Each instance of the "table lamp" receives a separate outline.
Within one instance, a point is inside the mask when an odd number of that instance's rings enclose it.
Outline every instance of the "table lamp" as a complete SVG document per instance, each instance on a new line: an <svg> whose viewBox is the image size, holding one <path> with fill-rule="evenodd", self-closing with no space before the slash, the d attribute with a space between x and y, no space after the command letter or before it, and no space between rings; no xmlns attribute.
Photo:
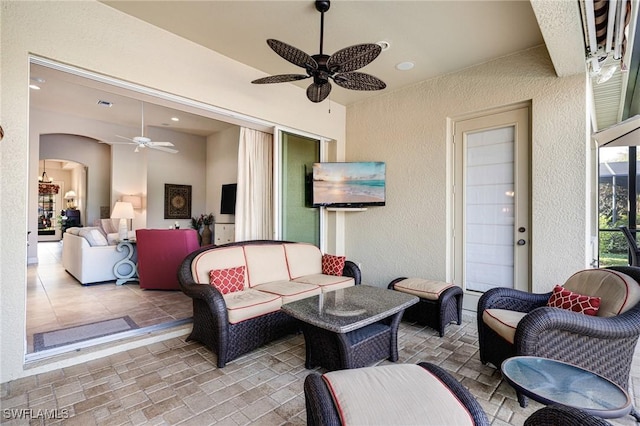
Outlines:
<svg viewBox="0 0 640 426"><path fill-rule="evenodd" d="M133 207L130 202L116 202L111 215L111 218L120 219L119 224L118 232L120 240L128 240L128 226L127 219L134 219L135 216Z"/></svg>
<svg viewBox="0 0 640 426"><path fill-rule="evenodd" d="M74 190L70 190L65 193L64 197L67 201L67 208L71 209L75 208L75 205L74 200L77 196L77 195Z"/></svg>

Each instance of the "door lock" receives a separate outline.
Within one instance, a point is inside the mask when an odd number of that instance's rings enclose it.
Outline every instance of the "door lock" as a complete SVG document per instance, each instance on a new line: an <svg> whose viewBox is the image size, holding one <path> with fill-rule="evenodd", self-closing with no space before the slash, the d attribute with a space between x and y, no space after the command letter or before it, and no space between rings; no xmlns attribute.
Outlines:
<svg viewBox="0 0 640 426"><path fill-rule="evenodd" d="M517 241L517 245L522 246L526 244L526 241L523 239L521 239Z"/></svg>

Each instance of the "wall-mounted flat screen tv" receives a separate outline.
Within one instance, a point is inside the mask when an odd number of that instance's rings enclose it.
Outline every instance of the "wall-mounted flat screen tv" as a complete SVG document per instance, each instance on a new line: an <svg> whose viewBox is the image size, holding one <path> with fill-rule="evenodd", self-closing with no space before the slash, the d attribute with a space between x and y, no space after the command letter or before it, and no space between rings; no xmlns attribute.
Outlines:
<svg viewBox="0 0 640 426"><path fill-rule="evenodd" d="M237 188L237 184L223 184L221 192L221 203L220 214L226 214L235 215L236 200Z"/></svg>
<svg viewBox="0 0 640 426"><path fill-rule="evenodd" d="M356 208L370 206L385 206L385 191L386 169L384 162L323 162L313 164L312 173L312 203L314 207L324 206L331 207Z"/></svg>

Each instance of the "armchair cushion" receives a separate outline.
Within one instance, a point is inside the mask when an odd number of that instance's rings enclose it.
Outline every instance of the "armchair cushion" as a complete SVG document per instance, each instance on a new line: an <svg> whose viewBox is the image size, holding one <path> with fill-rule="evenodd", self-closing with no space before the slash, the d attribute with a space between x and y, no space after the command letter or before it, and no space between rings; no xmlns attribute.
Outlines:
<svg viewBox="0 0 640 426"><path fill-rule="evenodd" d="M241 291L244 289L245 277L245 266L237 266L239 267L211 270L210 275L210 283L215 287L223 294L225 294L237 291Z"/></svg>
<svg viewBox="0 0 640 426"><path fill-rule="evenodd" d="M482 317L485 324L510 343L513 344L515 340L515 333L519 322L527 313L501 309L485 309Z"/></svg>
<svg viewBox="0 0 640 426"><path fill-rule="evenodd" d="M628 310L640 302L640 287L637 282L627 275L619 272L606 269L589 269L574 273L565 283L563 287L571 291L586 295L592 296L601 297L601 301L600 308L597 315L601 317L613 317Z"/></svg>
<svg viewBox="0 0 640 426"><path fill-rule="evenodd" d="M570 310L576 312L592 316L596 315L599 309L601 301L600 297L587 296L576 293L566 289L559 285L556 285L553 290L548 302L547 301L547 306Z"/></svg>

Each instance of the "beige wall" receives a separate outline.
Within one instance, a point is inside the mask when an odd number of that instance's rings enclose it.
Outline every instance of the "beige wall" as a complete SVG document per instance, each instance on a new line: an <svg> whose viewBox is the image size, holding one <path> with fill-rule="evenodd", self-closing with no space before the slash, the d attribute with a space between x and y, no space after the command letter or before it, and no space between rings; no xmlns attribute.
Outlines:
<svg viewBox="0 0 640 426"><path fill-rule="evenodd" d="M233 126L209 137L207 143L207 186L206 190L207 194L207 205L205 211L199 213L214 213L216 223L235 223L235 215L220 214L222 185L225 184L237 183L239 138L240 134L240 127Z"/></svg>
<svg viewBox="0 0 640 426"><path fill-rule="evenodd" d="M419 276L442 280L449 278L449 260L447 255L449 202L448 177L451 172L447 132L448 120L455 117L525 101L532 103L532 143L531 162L532 184L532 224L531 235L533 291L546 291L586 266L587 216L587 156L585 76L557 78L544 48L538 48L416 85L351 106L347 110L347 145L346 156L349 161L378 160L387 162L387 206L346 214L346 251L349 259L363 264L363 282L385 287L391 279L400 276Z"/></svg>
<svg viewBox="0 0 640 426"><path fill-rule="evenodd" d="M331 114L327 114L326 106L306 101L304 90L290 84L278 85L259 92L249 82L265 74L121 13L103 4L93 1L71 2L31 2L3 1L0 10L0 66L2 70L0 85L0 119L6 135L0 144L0 211L13 213L0 215L0 298L2 302L0 316L0 382L85 360L96 355L80 352L75 358L62 362L46 362L25 367L25 298L27 246L26 237L31 164L37 163L38 149L31 149L35 135L29 135L28 103L29 53L39 56L243 114L337 140L339 149L342 153L345 140L345 108L332 103ZM135 344L147 344L144 339Z"/></svg>

